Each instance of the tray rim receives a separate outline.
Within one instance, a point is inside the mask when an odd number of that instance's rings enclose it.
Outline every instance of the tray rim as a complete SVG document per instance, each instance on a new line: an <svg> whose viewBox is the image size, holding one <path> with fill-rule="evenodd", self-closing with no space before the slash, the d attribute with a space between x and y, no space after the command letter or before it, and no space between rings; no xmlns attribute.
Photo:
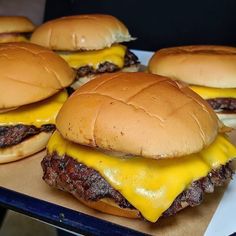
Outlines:
<svg viewBox="0 0 236 236"><path fill-rule="evenodd" d="M5 188L0 186L0 206L18 212L36 219L54 226L58 228L65 229L70 232L79 234L88 235L117 235L138 236L149 235L117 224L83 213L52 203L39 199Z"/></svg>

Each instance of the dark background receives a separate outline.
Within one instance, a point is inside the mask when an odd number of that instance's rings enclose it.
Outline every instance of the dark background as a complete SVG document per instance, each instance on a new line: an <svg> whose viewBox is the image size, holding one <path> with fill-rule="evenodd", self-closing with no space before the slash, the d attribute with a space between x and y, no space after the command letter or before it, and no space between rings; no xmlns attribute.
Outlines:
<svg viewBox="0 0 236 236"><path fill-rule="evenodd" d="M45 21L62 16L89 13L102 13L114 15L125 23L133 37L137 37L137 40L129 43L129 47L132 48L147 50L156 50L163 47L182 45L199 44L209 44L236 45L236 0L171 0L144 0L142 1L134 0L61 0L47 0L45 14Z"/></svg>

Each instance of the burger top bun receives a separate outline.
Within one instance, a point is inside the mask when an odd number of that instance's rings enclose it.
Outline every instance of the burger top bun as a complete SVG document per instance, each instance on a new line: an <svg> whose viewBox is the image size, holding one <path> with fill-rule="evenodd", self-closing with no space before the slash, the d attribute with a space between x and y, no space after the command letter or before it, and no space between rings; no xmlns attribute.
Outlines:
<svg viewBox="0 0 236 236"><path fill-rule="evenodd" d="M177 157L193 153L198 152L213 142L217 135L219 127L219 123L217 117L206 101L184 85L161 76L141 72L137 73L125 73L120 72L101 75L78 89L65 103L60 111L56 121L57 128L64 138L77 143L112 151L158 159L159 158L168 158Z"/></svg>
<svg viewBox="0 0 236 236"><path fill-rule="evenodd" d="M68 50L72 51L83 50L97 50L105 48L110 46L115 43L123 42L132 40L127 28L123 23L113 16L107 15L90 14L88 15L84 15L70 16L57 19L49 21L42 25L38 27L32 35L31 40L32 42L46 47L55 50Z"/></svg>
<svg viewBox="0 0 236 236"><path fill-rule="evenodd" d="M236 88L236 48L232 47L220 46L209 45L201 46L187 46L168 48L162 49L156 52L151 59L149 63L149 71L152 73L170 77L170 78L183 81L189 84L212 87L221 88Z"/></svg>
<svg viewBox="0 0 236 236"><path fill-rule="evenodd" d="M26 17L22 16L0 16L0 33L18 33L31 32L33 31L35 27L33 23Z"/></svg>
<svg viewBox="0 0 236 236"><path fill-rule="evenodd" d="M56 93L63 88L66 87L72 83L74 78L74 72L62 58L53 52L40 46L28 43L5 43L0 45L0 109L3 110L13 107L17 107L23 105L28 104L42 100Z"/></svg>

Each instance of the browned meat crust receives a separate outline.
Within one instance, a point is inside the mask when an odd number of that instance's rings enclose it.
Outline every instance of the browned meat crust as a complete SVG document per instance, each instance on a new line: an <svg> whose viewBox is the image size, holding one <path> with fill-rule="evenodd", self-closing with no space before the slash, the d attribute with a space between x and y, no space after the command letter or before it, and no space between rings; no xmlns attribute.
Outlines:
<svg viewBox="0 0 236 236"><path fill-rule="evenodd" d="M95 170L86 166L83 164L66 155L60 157L56 152L51 155L47 155L43 160L41 164L44 172L43 178L50 186L69 192L79 199L82 199L86 201L97 201L103 198L112 198L120 207L134 209L134 208L117 190L113 189L109 183ZM224 166L222 166L217 170L212 171L205 177L197 181L194 181L191 186L177 197L171 206L163 215L164 217L176 214L179 211L185 207L186 205L193 206L199 205L203 201L204 192L209 193L214 192L214 187L223 185L228 179L232 178L233 172L229 163Z"/></svg>
<svg viewBox="0 0 236 236"><path fill-rule="evenodd" d="M207 101L211 106L214 110L220 110L227 112L236 113L236 99L234 98L217 98L213 99L207 99Z"/></svg>
<svg viewBox="0 0 236 236"><path fill-rule="evenodd" d="M36 127L32 125L28 125L18 124L20 125L4 126L0 126L0 148L3 148L11 146L18 144L26 139L31 137L41 132L51 132L55 130L55 125L51 124L43 125L39 128Z"/></svg>
<svg viewBox="0 0 236 236"><path fill-rule="evenodd" d="M120 70L120 68L116 65L112 63L108 62L103 62L105 63L100 64L98 68L99 69L94 69L94 68L88 65L76 69L77 74L76 75L76 79L78 79L82 77L94 74L96 74L108 72L114 72ZM127 49L125 56L125 58L124 67L128 67L134 65L139 64L139 62L137 56L128 50Z"/></svg>

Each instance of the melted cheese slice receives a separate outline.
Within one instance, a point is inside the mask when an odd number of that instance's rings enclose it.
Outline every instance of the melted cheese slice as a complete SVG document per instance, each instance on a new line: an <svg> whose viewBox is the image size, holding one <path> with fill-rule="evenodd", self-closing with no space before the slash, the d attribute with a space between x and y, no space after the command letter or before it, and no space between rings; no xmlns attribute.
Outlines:
<svg viewBox="0 0 236 236"><path fill-rule="evenodd" d="M68 96L66 91L63 91L49 98L42 101L27 105L18 108L5 113L0 113L0 126L7 125L14 125L18 124L33 125L37 127L39 127L45 124L55 124L55 119L59 111L63 104L66 100Z"/></svg>
<svg viewBox="0 0 236 236"><path fill-rule="evenodd" d="M195 92L205 99L223 98L236 98L236 88L222 88L224 89L218 88L214 88L198 86L192 86L191 84L190 88Z"/></svg>
<svg viewBox="0 0 236 236"><path fill-rule="evenodd" d="M139 210L146 219L152 222L156 222L163 212L169 208L177 196L184 190L194 181L206 176L212 169L224 164L234 157L236 157L236 147L229 142L225 136L220 135L216 138L215 142L206 149L197 154L174 159L158 160L136 157L129 158L115 157L102 153L90 148L86 147L67 141L56 131L51 138L48 144L48 149L49 153L56 151L60 156L66 154L83 163L87 166L97 170L108 182L112 187L120 192L135 208Z"/></svg>
<svg viewBox="0 0 236 236"><path fill-rule="evenodd" d="M98 69L100 63L109 62L114 64L121 68L124 66L124 59L126 51L126 47L117 43L109 48L106 48L102 50L86 51L79 52L65 53L58 53L63 59L67 61L70 66L74 68L80 68L80 67L89 65L95 69Z"/></svg>

